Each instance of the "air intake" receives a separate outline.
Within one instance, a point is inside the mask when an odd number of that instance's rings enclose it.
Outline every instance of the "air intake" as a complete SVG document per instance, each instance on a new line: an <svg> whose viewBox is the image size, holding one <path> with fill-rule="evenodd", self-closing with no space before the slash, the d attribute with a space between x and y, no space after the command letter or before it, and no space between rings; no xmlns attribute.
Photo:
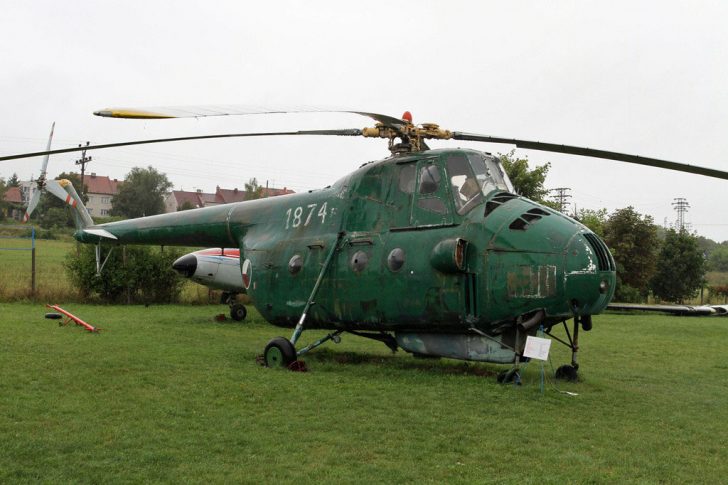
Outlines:
<svg viewBox="0 0 728 485"><path fill-rule="evenodd" d="M599 268L600 271L615 271L616 267L614 261L605 244L599 237L592 233L583 233L584 236L590 244L598 260Z"/></svg>
<svg viewBox="0 0 728 485"><path fill-rule="evenodd" d="M486 203L485 215L486 217L492 212L503 204L513 199L518 198L517 195L506 192L501 192L494 196L491 200Z"/></svg>

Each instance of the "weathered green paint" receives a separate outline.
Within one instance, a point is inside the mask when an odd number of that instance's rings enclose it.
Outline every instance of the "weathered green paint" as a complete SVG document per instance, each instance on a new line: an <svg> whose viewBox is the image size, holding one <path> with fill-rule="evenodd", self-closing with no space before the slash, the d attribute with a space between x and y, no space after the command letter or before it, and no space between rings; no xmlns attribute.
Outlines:
<svg viewBox="0 0 728 485"><path fill-rule="evenodd" d="M578 314L589 315L601 312L612 297L615 281L614 263L605 247L600 254L591 232L578 222L520 196L485 210L486 203L503 192L498 190L470 202L473 208L459 215L454 190L448 180L447 157L476 153L468 150L435 150L369 163L330 187L316 191L129 220L96 226L116 235L120 244L155 244L212 247L241 247L241 260L250 259L253 268L252 281L248 293L259 312L273 325L295 327L328 254L341 231L342 237L306 321L306 328L394 331L417 343L416 334L424 334L419 341L432 343L432 334L467 334L472 327L513 346L516 321L542 308L546 327ZM463 271L443 263L443 249L432 250L450 246L458 237L468 242ZM461 344L482 356L492 354L497 362L505 358L489 344L461 340ZM387 257L395 247L404 250L404 266L394 272L387 266ZM303 269L294 274L287 268L294 255L303 259ZM96 237L78 232L77 240L96 243ZM439 176L443 183L430 187L427 180ZM415 174L409 184L402 183L402 178Z"/></svg>

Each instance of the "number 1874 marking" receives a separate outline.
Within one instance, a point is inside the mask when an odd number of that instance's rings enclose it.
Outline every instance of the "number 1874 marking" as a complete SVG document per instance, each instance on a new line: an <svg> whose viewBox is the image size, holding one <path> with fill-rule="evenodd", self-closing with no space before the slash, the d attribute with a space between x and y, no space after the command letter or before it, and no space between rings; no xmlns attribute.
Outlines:
<svg viewBox="0 0 728 485"><path fill-rule="evenodd" d="M302 225L305 227L309 225L315 213L321 220L321 224L324 224L327 213L327 202L324 202L316 213L317 204L315 203L306 205L305 207L299 206L295 208L289 208L286 212L286 229L292 228L296 228Z"/></svg>

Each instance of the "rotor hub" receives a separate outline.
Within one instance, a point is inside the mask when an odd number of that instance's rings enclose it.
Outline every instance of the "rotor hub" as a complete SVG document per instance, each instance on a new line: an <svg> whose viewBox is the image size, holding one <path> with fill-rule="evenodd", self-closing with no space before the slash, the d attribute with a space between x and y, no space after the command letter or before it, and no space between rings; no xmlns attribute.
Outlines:
<svg viewBox="0 0 728 485"><path fill-rule="evenodd" d="M413 124L411 112L407 111L402 115L402 124L386 124L379 122L373 127L369 127L361 129L361 135L365 137L388 139L390 152L394 155L405 153L416 152L422 151L428 149L424 139L449 139L453 137L452 131L440 129L439 124L431 123L424 123L420 125ZM395 142L399 139L399 143Z"/></svg>

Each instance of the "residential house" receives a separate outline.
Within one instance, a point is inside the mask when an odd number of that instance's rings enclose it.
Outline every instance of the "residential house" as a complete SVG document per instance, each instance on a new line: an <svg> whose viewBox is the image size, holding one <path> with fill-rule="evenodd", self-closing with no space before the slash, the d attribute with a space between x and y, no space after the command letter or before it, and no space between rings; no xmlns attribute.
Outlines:
<svg viewBox="0 0 728 485"><path fill-rule="evenodd" d="M220 203L230 203L248 200L248 193L237 188L231 189L222 189L217 185L216 192L216 196ZM269 188L263 187L261 193L262 198L290 194L295 192L285 187L283 189L273 188Z"/></svg>
<svg viewBox="0 0 728 485"><path fill-rule="evenodd" d="M19 220L22 220L22 217L25 211L23 195L20 187L8 187L3 197L3 201L6 203L3 211L3 215L8 218Z"/></svg>
<svg viewBox="0 0 728 485"><path fill-rule="evenodd" d="M98 176L96 173L92 173L84 177L84 183L87 188L87 193L88 199L86 206L91 216L99 216L103 217L108 216L112 206L113 197L118 193L119 184L123 182L116 179L111 179L107 176Z"/></svg>
<svg viewBox="0 0 728 485"><path fill-rule="evenodd" d="M166 195L164 202L165 202L165 212L175 212L183 208L199 208L211 205L216 205L215 200L215 194L205 193L199 190L193 192L189 191L175 190Z"/></svg>
<svg viewBox="0 0 728 485"><path fill-rule="evenodd" d="M209 193L205 193L200 190L194 192L186 191L173 191L169 193L165 199L166 212L173 212L177 211L184 205L193 208L198 208L244 201L248 199L248 193L237 188L231 189L223 189L217 186L215 194ZM273 188L263 188L262 193L262 197L269 197L294 193L295 192L285 187L283 189Z"/></svg>

